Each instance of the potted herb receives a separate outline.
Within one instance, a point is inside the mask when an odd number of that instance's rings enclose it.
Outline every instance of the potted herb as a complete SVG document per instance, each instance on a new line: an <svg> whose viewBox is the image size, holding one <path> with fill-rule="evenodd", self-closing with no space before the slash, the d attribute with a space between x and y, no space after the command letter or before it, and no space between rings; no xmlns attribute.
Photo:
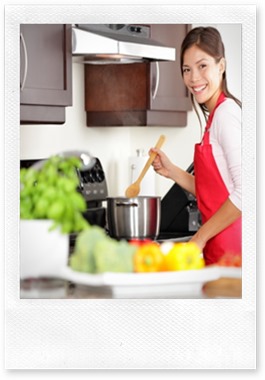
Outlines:
<svg viewBox="0 0 265 380"><path fill-rule="evenodd" d="M86 203L83 197L78 190L79 181L77 171L83 164L79 157L75 156L68 157L61 155L55 155L35 166L20 169L20 272L21 278L38 277L57 277L61 269L67 265L69 250L69 234L81 232L90 226L84 218L82 213L86 210Z"/></svg>

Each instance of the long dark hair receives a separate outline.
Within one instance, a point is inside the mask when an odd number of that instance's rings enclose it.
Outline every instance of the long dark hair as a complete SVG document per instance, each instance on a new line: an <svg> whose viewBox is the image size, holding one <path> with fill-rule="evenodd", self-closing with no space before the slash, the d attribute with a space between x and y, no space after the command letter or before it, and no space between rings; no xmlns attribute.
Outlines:
<svg viewBox="0 0 265 380"><path fill-rule="evenodd" d="M183 60L185 51L189 48L194 45L198 46L199 48L214 58L217 64L222 58L225 58L225 50L220 33L216 28L210 27L197 27L190 30L183 41L181 47L180 64L182 75L183 77ZM226 69L223 74L222 81L222 91L224 92L225 96L232 99L241 107L241 101L239 100L229 92L227 84ZM207 120L209 112L204 104L199 104L205 119ZM190 93L192 103L201 124L200 117L194 101L194 96Z"/></svg>

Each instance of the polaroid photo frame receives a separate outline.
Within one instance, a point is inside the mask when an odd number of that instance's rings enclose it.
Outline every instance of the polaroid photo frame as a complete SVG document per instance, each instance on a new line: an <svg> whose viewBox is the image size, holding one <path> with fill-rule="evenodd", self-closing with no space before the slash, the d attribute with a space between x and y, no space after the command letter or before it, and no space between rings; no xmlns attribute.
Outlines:
<svg viewBox="0 0 265 380"><path fill-rule="evenodd" d="M256 364L256 240L255 189L256 83L256 7L252 5L112 5L10 5L5 8L5 283L5 368L10 369L254 369ZM242 34L242 75L243 129L242 146L243 172L243 236L242 299L21 299L19 283L19 176L20 138L19 104L20 100L19 81L19 33L20 23L104 23L109 22L144 23L223 24L240 24Z"/></svg>

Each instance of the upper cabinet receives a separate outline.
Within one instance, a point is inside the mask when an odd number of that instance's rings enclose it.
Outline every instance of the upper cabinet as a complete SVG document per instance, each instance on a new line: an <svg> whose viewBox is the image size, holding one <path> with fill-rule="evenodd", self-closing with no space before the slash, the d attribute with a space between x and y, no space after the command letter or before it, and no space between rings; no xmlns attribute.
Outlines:
<svg viewBox="0 0 265 380"><path fill-rule="evenodd" d="M22 24L20 28L20 118L21 124L27 124L31 123L42 124L61 124L65 122L65 106L72 106L72 64L71 41L71 25L61 24Z"/></svg>
<svg viewBox="0 0 265 380"><path fill-rule="evenodd" d="M149 106L147 112L147 125L152 125L185 126L187 123L187 111L192 109L190 100L187 89L183 82L180 66L180 55L181 43L190 29L190 25L184 24L151 24L151 38L167 46L175 47L176 51L176 61L170 62L152 62L150 65Z"/></svg>
<svg viewBox="0 0 265 380"><path fill-rule="evenodd" d="M87 126L187 126L187 111L192 109L189 97L181 75L180 64L180 49L182 41L191 27L187 24L150 24L151 38L167 46L176 48L176 61L168 62L161 62L107 65L85 65L85 108L87 116Z"/></svg>

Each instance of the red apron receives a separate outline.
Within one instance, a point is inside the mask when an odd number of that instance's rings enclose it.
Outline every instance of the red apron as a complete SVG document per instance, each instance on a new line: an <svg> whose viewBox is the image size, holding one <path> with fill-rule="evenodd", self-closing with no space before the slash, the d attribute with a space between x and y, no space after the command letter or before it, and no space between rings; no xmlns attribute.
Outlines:
<svg viewBox="0 0 265 380"><path fill-rule="evenodd" d="M229 196L229 193L217 167L212 151L212 147L209 141L209 131L215 110L225 100L225 96L222 92L216 104L215 108L209 116L201 144L195 144L194 164L196 196L203 223L204 223L219 209ZM205 261L207 265L217 262L225 253L236 254L241 254L242 250L242 222L241 217L218 234L209 240L203 250Z"/></svg>

